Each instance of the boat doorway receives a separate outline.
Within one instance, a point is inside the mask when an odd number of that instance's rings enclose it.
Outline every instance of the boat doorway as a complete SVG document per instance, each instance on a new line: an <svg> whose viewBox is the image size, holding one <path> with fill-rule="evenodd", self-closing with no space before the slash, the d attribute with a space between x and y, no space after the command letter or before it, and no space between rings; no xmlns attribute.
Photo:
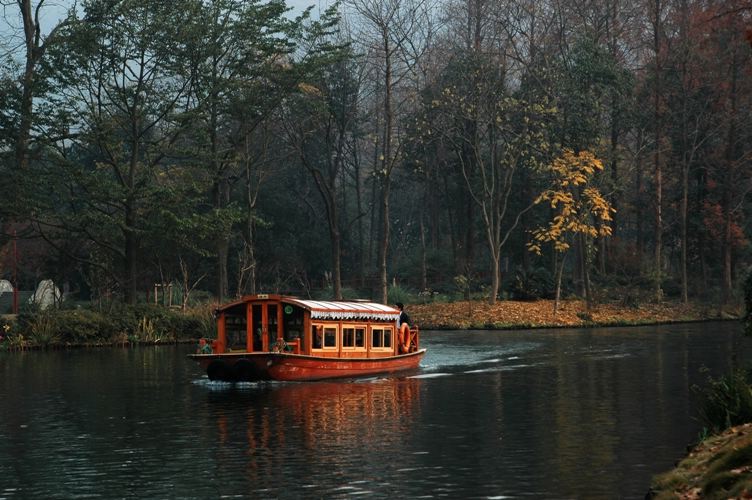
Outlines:
<svg viewBox="0 0 752 500"><path fill-rule="evenodd" d="M279 314L279 305L261 302L251 304L251 320L253 335L253 351L268 351L274 346L277 341L278 336Z"/></svg>

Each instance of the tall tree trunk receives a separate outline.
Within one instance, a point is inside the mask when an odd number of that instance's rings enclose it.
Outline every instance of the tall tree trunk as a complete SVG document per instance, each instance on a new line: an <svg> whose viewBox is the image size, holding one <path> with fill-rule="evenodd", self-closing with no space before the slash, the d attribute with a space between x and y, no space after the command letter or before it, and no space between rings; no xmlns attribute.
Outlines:
<svg viewBox="0 0 752 500"><path fill-rule="evenodd" d="M251 161L246 158L246 195L247 209L246 246L245 250L247 259L245 263L248 268L249 275L248 280L248 289L251 294L257 293L256 287L257 275L257 265L255 251L255 223L254 219L255 211L256 197L254 193L251 171ZM249 148L249 137L246 135L246 152ZM242 295L243 291L238 289L238 296ZM241 283L238 283L239 288Z"/></svg>
<svg viewBox="0 0 752 500"><path fill-rule="evenodd" d="M125 210L125 226L124 230L125 250L125 291L124 296L126 304L134 305L137 301L137 249L138 245L136 233L136 218L131 200L127 200Z"/></svg>
<svg viewBox="0 0 752 500"><path fill-rule="evenodd" d="M636 229L637 233L636 238L636 251L637 267L641 273L644 271L643 262L645 253L644 222L645 215L643 209L645 198L645 191L642 170L643 166L642 157L639 152L636 159L635 178L635 190L637 194L637 202L635 208Z"/></svg>
<svg viewBox="0 0 752 500"><path fill-rule="evenodd" d="M654 180L655 184L654 203L654 262L655 296L658 301L662 300L662 255L663 251L662 244L663 233L662 222L662 176L661 153L661 118L660 100L662 89L662 63L660 55L660 47L661 13L662 9L661 0L654 0L654 44L653 48L655 56L654 110Z"/></svg>
<svg viewBox="0 0 752 500"><path fill-rule="evenodd" d="M357 145L357 141L354 141L353 149L354 161L354 170L356 197L356 202L358 218L357 220L358 262L357 274L359 286L362 288L365 284L366 255L364 225L363 222L363 198L362 181L360 173L360 160L359 151Z"/></svg>
<svg viewBox="0 0 752 500"><path fill-rule="evenodd" d="M579 242L580 252L583 287L586 300L586 306L588 311L591 310L593 301L591 285L589 277L589 265L587 253L587 243L585 235L579 232Z"/></svg>
<svg viewBox="0 0 752 500"><path fill-rule="evenodd" d="M134 198L136 175L140 157L140 144L139 140L140 122L139 117L133 116L131 122L131 134L132 134L130 159L127 174L125 181L126 194L124 212L125 225L124 230L125 256L125 301L129 304L135 304L137 300L137 224L136 202ZM133 109L138 109L138 95L134 99Z"/></svg>
<svg viewBox="0 0 752 500"><path fill-rule="evenodd" d="M222 234L217 239L216 245L217 253L217 299L221 304L229 295L228 262L230 241L229 240L229 235ZM229 186L226 179L217 179L215 186L215 208L220 209L225 207L229 201Z"/></svg>
<svg viewBox="0 0 752 500"><path fill-rule="evenodd" d="M421 263L420 290L422 291L427 289L427 247L425 231L426 232L424 217L425 212L421 211L419 218L420 232L420 255Z"/></svg>
<svg viewBox="0 0 752 500"><path fill-rule="evenodd" d="M688 215L689 167L685 157L682 162L682 169L681 178L682 186L682 194L680 210L681 254L681 284L682 288L681 293L682 302L688 304L688 284L687 259L688 237Z"/></svg>
<svg viewBox="0 0 752 500"><path fill-rule="evenodd" d="M388 299L388 285L387 262L387 257L389 242L390 223L389 222L389 195L390 187L389 178L385 177L382 189L381 207L382 217L382 222L380 246L379 256L380 260L379 265L380 302L387 305Z"/></svg>
<svg viewBox="0 0 752 500"><path fill-rule="evenodd" d="M497 251L493 252L491 256L492 264L492 268L491 270L492 274L491 289L489 293L488 303L493 306L496 302L500 287L500 253L502 249L498 248Z"/></svg>
<svg viewBox="0 0 752 500"><path fill-rule="evenodd" d="M392 68L390 36L385 26L382 36L383 47L385 56L384 79L384 118L383 155L381 163L383 176L381 206L382 210L382 226L380 247L379 278L381 302L386 304L388 300L388 285L387 262L390 232L389 203L391 169L395 161L392 157L392 130L393 126L392 79Z"/></svg>
<svg viewBox="0 0 752 500"><path fill-rule="evenodd" d="M40 50L39 46L40 28L31 6L31 0L19 0L19 4L24 30L25 64L22 80L22 93L20 105L20 115L18 133L15 146L16 164L19 170L25 170L29 163L29 148L33 108L33 95L36 66L39 58Z"/></svg>
<svg viewBox="0 0 752 500"><path fill-rule="evenodd" d="M689 14L687 0L681 0L681 22L680 26L681 56L680 64L681 68L681 164L681 191L680 214L680 244L681 248L680 261L681 287L681 299L684 304L688 304L688 274L687 270L688 230L689 162L688 117L687 106L687 97L689 81L688 74L688 60L689 56L688 43Z"/></svg>
<svg viewBox="0 0 752 500"><path fill-rule="evenodd" d="M557 257L558 253L554 251L554 266L556 273L556 285L555 292L554 311L554 315L557 314L560 303L562 278L567 254L563 254L560 263Z"/></svg>
<svg viewBox="0 0 752 500"><path fill-rule="evenodd" d="M341 269L341 237L340 232L336 225L338 223L335 216L335 220L330 225L330 237L332 248L333 285L333 294L335 300L342 300Z"/></svg>
<svg viewBox="0 0 752 500"><path fill-rule="evenodd" d="M736 164L740 156L738 149L737 115L738 109L738 57L736 43L736 36L734 30L731 40L732 59L731 68L731 79L729 92L730 110L728 136L726 150L726 162L723 174L722 214L724 219L723 223L722 248L722 270L721 303L725 305L729 303L731 297L732 283L732 249L734 244L732 235L733 219L733 209L732 205Z"/></svg>

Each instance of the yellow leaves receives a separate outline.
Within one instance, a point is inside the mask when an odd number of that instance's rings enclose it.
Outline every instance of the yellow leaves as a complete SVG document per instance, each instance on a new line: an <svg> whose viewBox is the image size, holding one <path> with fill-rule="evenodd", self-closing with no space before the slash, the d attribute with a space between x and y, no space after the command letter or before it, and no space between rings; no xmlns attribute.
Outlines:
<svg viewBox="0 0 752 500"><path fill-rule="evenodd" d="M590 151L582 151L576 154L572 150L566 149L548 166L553 179L551 187L540 194L535 200L535 204L547 201L556 212L546 227L539 227L531 232L534 241L528 244L528 250L541 254L541 243L552 242L555 252L566 252L570 246L566 240L573 235L582 234L590 238L610 236L611 232L609 223L612 219L611 214L615 211L597 188L589 184L596 173L603 170L603 163Z"/></svg>
<svg viewBox="0 0 752 500"><path fill-rule="evenodd" d="M313 85L309 84L305 82L298 83L299 90L304 93L310 95L321 97L323 94L319 88Z"/></svg>
<svg viewBox="0 0 752 500"><path fill-rule="evenodd" d="M537 243L529 242L526 245L529 251L536 253L536 255L541 255L541 247Z"/></svg>

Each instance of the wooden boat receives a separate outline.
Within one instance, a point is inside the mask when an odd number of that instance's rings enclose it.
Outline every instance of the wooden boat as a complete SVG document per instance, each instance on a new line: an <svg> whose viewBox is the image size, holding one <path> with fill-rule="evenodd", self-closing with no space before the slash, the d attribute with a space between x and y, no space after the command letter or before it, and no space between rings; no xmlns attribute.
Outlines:
<svg viewBox="0 0 752 500"><path fill-rule="evenodd" d="M188 355L204 367L210 380L237 381L278 380L287 381L303 381L364 376L416 369L426 350L419 348L419 332L417 327L398 326L399 310L385 305L363 301L325 301L305 300L283 295L259 294L244 297L240 300L224 305L217 310L217 339L210 343L203 343L196 354Z"/></svg>

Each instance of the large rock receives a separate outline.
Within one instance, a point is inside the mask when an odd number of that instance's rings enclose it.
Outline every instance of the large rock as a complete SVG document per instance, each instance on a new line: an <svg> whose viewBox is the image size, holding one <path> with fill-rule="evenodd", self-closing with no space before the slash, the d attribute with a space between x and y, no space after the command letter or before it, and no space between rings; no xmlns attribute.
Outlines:
<svg viewBox="0 0 752 500"><path fill-rule="evenodd" d="M61 298L61 292L51 279L50 279L40 281L33 295L29 300L29 304L36 304L41 309L45 309L60 302Z"/></svg>

